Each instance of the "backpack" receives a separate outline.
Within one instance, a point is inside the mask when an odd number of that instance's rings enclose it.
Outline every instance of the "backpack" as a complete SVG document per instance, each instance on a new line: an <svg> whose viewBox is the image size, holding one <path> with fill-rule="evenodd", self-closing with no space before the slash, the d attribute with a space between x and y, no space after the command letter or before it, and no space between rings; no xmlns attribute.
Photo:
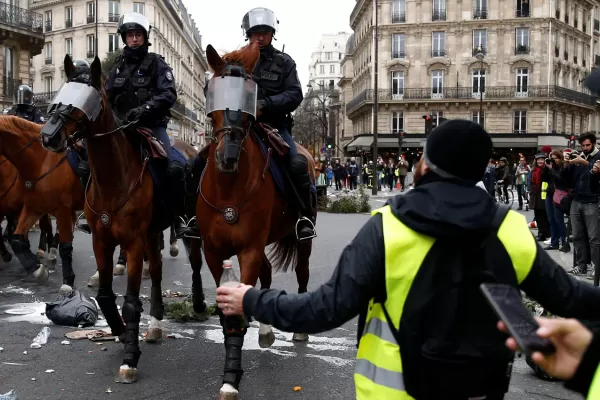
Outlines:
<svg viewBox="0 0 600 400"><path fill-rule="evenodd" d="M514 269L505 267L513 264L496 234L510 208L500 204L496 209L491 228L486 232L478 232L467 237L437 239L416 276L405 302L399 330L395 329L386 308L382 305L388 323L401 350L405 388L408 394L417 400L462 399L488 395L503 395L508 389L514 354L503 345L507 336L496 329L497 317L480 292L479 285L484 282L509 284L519 287Z"/></svg>

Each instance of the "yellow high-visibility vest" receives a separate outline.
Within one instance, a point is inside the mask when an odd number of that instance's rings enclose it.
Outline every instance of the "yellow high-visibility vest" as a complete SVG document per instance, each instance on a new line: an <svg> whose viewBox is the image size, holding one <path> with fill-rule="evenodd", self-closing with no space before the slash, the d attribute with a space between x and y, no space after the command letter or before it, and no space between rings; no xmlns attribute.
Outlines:
<svg viewBox="0 0 600 400"><path fill-rule="evenodd" d="M542 182L541 189L541 199L544 200L546 199L547 195L548 182Z"/></svg>

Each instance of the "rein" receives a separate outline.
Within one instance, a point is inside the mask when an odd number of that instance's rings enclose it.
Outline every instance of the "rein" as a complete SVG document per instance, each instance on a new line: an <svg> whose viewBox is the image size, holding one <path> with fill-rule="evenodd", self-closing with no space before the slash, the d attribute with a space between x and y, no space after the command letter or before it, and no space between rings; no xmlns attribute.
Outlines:
<svg viewBox="0 0 600 400"><path fill-rule="evenodd" d="M5 192L0 195L0 200L4 199L10 192L14 186L17 180L19 175L18 171L17 171L10 185Z"/></svg>

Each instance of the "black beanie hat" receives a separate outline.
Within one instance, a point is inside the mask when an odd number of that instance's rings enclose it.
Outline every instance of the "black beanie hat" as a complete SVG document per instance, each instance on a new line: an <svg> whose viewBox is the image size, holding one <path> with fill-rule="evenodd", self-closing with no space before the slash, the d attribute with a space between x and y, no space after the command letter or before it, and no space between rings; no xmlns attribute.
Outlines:
<svg viewBox="0 0 600 400"><path fill-rule="evenodd" d="M482 180L492 152L493 145L490 135L477 123L466 120L455 119L447 121L435 128L427 137L424 154L425 160L431 171L444 178L458 180L470 184L475 184Z"/></svg>

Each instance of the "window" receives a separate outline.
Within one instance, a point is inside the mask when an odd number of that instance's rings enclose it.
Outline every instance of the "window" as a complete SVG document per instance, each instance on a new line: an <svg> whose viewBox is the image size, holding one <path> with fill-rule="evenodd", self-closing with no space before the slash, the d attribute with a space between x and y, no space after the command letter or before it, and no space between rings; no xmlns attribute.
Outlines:
<svg viewBox="0 0 600 400"><path fill-rule="evenodd" d="M72 38L69 38L65 39L65 52L70 56L74 55L73 54L73 43Z"/></svg>
<svg viewBox="0 0 600 400"><path fill-rule="evenodd" d="M334 80L329 80L329 87L332 89L334 85Z"/></svg>
<svg viewBox="0 0 600 400"><path fill-rule="evenodd" d="M392 133L396 134L401 132L404 131L404 127L403 112L399 111L393 111L391 117L392 118L391 125L391 129Z"/></svg>
<svg viewBox="0 0 600 400"><path fill-rule="evenodd" d="M516 73L516 97L527 97L528 87L528 68L517 68Z"/></svg>
<svg viewBox="0 0 600 400"><path fill-rule="evenodd" d="M516 28L515 34L516 54L529 54L529 28Z"/></svg>
<svg viewBox="0 0 600 400"><path fill-rule="evenodd" d="M404 90L404 72L400 71L391 71L392 89L392 99L397 100L403 98Z"/></svg>
<svg viewBox="0 0 600 400"><path fill-rule="evenodd" d="M401 23L406 21L406 0L393 0L392 5L392 23Z"/></svg>
<svg viewBox="0 0 600 400"><path fill-rule="evenodd" d="M488 0L473 0L473 18L476 19L487 19L488 17Z"/></svg>
<svg viewBox="0 0 600 400"><path fill-rule="evenodd" d="M477 110L472 112L472 121L479 124L483 127L485 127L485 111L481 110Z"/></svg>
<svg viewBox="0 0 600 400"><path fill-rule="evenodd" d="M478 29L473 31L473 56L480 52L486 55L487 43L487 33L486 29Z"/></svg>
<svg viewBox="0 0 600 400"><path fill-rule="evenodd" d="M444 79L444 71L442 70L433 70L432 73L432 98L441 98L443 97Z"/></svg>
<svg viewBox="0 0 600 400"><path fill-rule="evenodd" d="M66 7L65 10L65 27L67 28L71 28L73 23L73 12L72 7Z"/></svg>
<svg viewBox="0 0 600 400"><path fill-rule="evenodd" d="M445 56L445 32L433 32L432 35L432 57L441 57Z"/></svg>
<svg viewBox="0 0 600 400"><path fill-rule="evenodd" d="M116 0L110 0L109 3L109 22L118 22L120 15L120 1Z"/></svg>
<svg viewBox="0 0 600 400"><path fill-rule="evenodd" d="M326 60L331 60L332 56L332 53L330 52L326 52L325 54Z"/></svg>
<svg viewBox="0 0 600 400"><path fill-rule="evenodd" d="M53 55L52 46L52 42L46 42L45 45L45 58L46 58L45 62L48 66L48 64L52 64L52 53Z"/></svg>
<svg viewBox="0 0 600 400"><path fill-rule="evenodd" d="M145 14L145 5L144 3L134 2L133 5L133 12L135 12L139 13L143 15Z"/></svg>
<svg viewBox="0 0 600 400"><path fill-rule="evenodd" d="M515 110L514 113L514 123L513 132L516 133L526 133L527 131L527 111L523 110Z"/></svg>
<svg viewBox="0 0 600 400"><path fill-rule="evenodd" d="M441 117L442 118L444 118L444 112L442 111L431 111L430 114L433 120L433 122L436 126L439 125Z"/></svg>
<svg viewBox="0 0 600 400"><path fill-rule="evenodd" d="M93 58L95 54L95 36L93 35L87 35L86 39L87 47L87 58Z"/></svg>
<svg viewBox="0 0 600 400"><path fill-rule="evenodd" d="M392 34L392 57L393 59L404 58L406 57L405 50L405 34Z"/></svg>
<svg viewBox="0 0 600 400"><path fill-rule="evenodd" d="M53 92L53 81L52 76L45 76L43 80L44 91L45 93L49 93Z"/></svg>
<svg viewBox="0 0 600 400"><path fill-rule="evenodd" d="M516 15L514 16L519 17L529 17L530 15L530 8L529 6L530 0L517 0Z"/></svg>
<svg viewBox="0 0 600 400"><path fill-rule="evenodd" d="M472 77L472 88L473 98L480 98L481 94L485 98L485 80L486 78L485 73L485 69L474 69Z"/></svg>
<svg viewBox="0 0 600 400"><path fill-rule="evenodd" d="M52 31L52 11L46 11L44 14L45 24L45 28L46 32L48 32Z"/></svg>
<svg viewBox="0 0 600 400"><path fill-rule="evenodd" d="M336 70L335 72L335 65L330 65L330 72L331 74L335 74Z"/></svg>
<svg viewBox="0 0 600 400"><path fill-rule="evenodd" d="M109 34L109 44L108 49L109 47L109 53L115 52L119 50L119 35L115 34Z"/></svg>
<svg viewBox="0 0 600 400"><path fill-rule="evenodd" d="M3 56L3 75L8 78L12 78L13 76L14 62L14 50L10 47L4 47Z"/></svg>
<svg viewBox="0 0 600 400"><path fill-rule="evenodd" d="M324 74L325 72L325 67L324 65L320 65L320 70L319 68L320 74Z"/></svg>
<svg viewBox="0 0 600 400"><path fill-rule="evenodd" d="M446 0L433 0L432 21L442 21L446 20Z"/></svg>
<svg viewBox="0 0 600 400"><path fill-rule="evenodd" d="M95 22L95 3L93 2L88 2L87 4L86 2L87 19L87 23L91 23Z"/></svg>

